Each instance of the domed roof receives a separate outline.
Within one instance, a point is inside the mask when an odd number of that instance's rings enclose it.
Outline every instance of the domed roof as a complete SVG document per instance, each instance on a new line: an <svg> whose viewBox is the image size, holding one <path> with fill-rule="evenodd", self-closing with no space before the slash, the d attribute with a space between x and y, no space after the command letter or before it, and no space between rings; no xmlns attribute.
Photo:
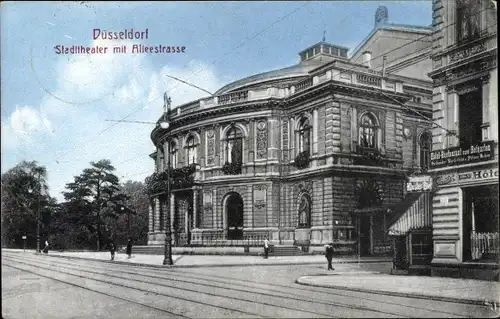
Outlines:
<svg viewBox="0 0 500 319"><path fill-rule="evenodd" d="M263 84L267 82L279 80L284 80L288 79L293 78L303 77L308 75L310 71L329 61L306 61L295 65L288 67L276 70L266 72L250 76L236 81L226 85L217 91L214 95L218 95L226 93L256 84L261 83Z"/></svg>

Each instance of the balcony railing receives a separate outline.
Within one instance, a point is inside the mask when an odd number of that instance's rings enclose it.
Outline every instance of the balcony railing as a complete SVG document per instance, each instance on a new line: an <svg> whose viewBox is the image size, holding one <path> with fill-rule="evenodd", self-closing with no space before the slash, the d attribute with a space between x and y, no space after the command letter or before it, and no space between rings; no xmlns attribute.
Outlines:
<svg viewBox="0 0 500 319"><path fill-rule="evenodd" d="M190 246L200 246L223 247L240 247L244 246L251 247L260 247L264 245L264 241L265 237L269 238L269 234L266 232L259 232L243 233L243 237L240 239L228 239L226 232L220 230L215 231L205 232L193 232L191 238L191 242ZM188 246L186 242L184 246Z"/></svg>
<svg viewBox="0 0 500 319"><path fill-rule="evenodd" d="M361 74L357 74L357 82L361 84L363 84L375 86L380 87L381 85L381 78L379 77L372 76Z"/></svg>
<svg viewBox="0 0 500 319"><path fill-rule="evenodd" d="M496 260L498 256L499 252L499 233L481 233L471 232L470 238L471 240L471 256L473 260L490 259Z"/></svg>
<svg viewBox="0 0 500 319"><path fill-rule="evenodd" d="M233 92L211 97L196 101L187 103L177 108L176 112L171 112L174 117L193 112L207 108L211 108L220 105L224 105L252 100L260 100L273 97L278 97L282 98L295 94L313 86L322 84L330 79L350 83L354 83L354 79L357 79L356 83L361 85L374 86L389 91L398 92L397 87L401 82L395 79L390 80L386 79L385 83L382 87L382 78L380 72L369 70L364 70L362 74L355 71L347 72L343 69L349 70L350 66L348 65L339 64L331 69L327 70L320 74L316 74L288 87L276 87L256 88L252 90L248 90Z"/></svg>
<svg viewBox="0 0 500 319"><path fill-rule="evenodd" d="M218 96L218 103L221 104L227 104L240 102L249 100L248 99L248 91L243 91L239 92L234 92Z"/></svg>
<svg viewBox="0 0 500 319"><path fill-rule="evenodd" d="M298 92L306 89L313 86L313 79L312 77L297 83L297 85L295 87L295 92Z"/></svg>

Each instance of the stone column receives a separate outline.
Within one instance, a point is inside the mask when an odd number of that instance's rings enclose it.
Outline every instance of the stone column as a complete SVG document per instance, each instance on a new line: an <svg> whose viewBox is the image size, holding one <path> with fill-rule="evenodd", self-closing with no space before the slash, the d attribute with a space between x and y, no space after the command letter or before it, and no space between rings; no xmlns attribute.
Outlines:
<svg viewBox="0 0 500 319"><path fill-rule="evenodd" d="M148 230L150 233L154 231L154 213L153 208L151 204L151 202L148 206L149 215L148 216Z"/></svg>
<svg viewBox="0 0 500 319"><path fill-rule="evenodd" d="M184 233L187 235L189 227L188 222L189 224L189 209L185 209L184 216L185 221L184 224Z"/></svg>
<svg viewBox="0 0 500 319"><path fill-rule="evenodd" d="M294 160L297 153L296 149L297 147L295 139L296 134L295 131L295 120L294 118L290 118L289 123L289 146L290 144L289 150L289 154L290 160Z"/></svg>
<svg viewBox="0 0 500 319"><path fill-rule="evenodd" d="M212 215L213 227L214 229L218 229L220 227L218 215L219 207L216 195L217 195L215 187L212 191Z"/></svg>
<svg viewBox="0 0 500 319"><path fill-rule="evenodd" d="M160 231L160 202L158 198L156 197L154 200L155 205L154 210L154 231L156 232Z"/></svg>
<svg viewBox="0 0 500 319"><path fill-rule="evenodd" d="M225 203L223 203L223 207L221 207L221 208L223 212L222 216L223 220L222 219L223 230L226 231L227 229L227 210L225 206Z"/></svg>
<svg viewBox="0 0 500 319"><path fill-rule="evenodd" d="M312 139L313 145L313 154L317 154L318 152L318 131L319 127L318 114L318 110L315 108L313 111L313 135Z"/></svg>
<svg viewBox="0 0 500 319"><path fill-rule="evenodd" d="M198 200L198 192L199 191L195 190L193 192L193 229L196 229L198 226L197 218L198 212L198 204L197 206Z"/></svg>
<svg viewBox="0 0 500 319"><path fill-rule="evenodd" d="M482 86L482 109L483 113L482 134L482 140L486 140L490 139L489 128L491 122L490 121L489 109L490 105L489 96L489 91L490 87L489 82L489 76L483 79Z"/></svg>

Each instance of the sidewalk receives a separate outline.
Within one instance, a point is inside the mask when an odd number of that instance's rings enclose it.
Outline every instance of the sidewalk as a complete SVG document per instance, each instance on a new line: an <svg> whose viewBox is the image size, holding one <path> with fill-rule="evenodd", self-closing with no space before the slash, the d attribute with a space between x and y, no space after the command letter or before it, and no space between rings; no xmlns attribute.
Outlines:
<svg viewBox="0 0 500 319"><path fill-rule="evenodd" d="M264 259L259 256L243 256L221 255L173 255L172 258L174 263L173 267L187 268L194 267L217 267L265 265L290 265L313 264L326 264L326 258L322 255L290 256L275 256ZM132 258L128 259L126 254L120 253L116 253L114 261L110 261L110 252L67 252L49 251L48 257L53 256L80 259L95 260L99 260L118 263L127 263L139 265L154 266L163 267L164 255L154 255L132 254ZM390 258L370 257L362 257L359 263L379 263L390 262ZM346 258L338 258L333 260L334 263L358 263L358 258L344 257ZM7 249L2 249L2 251L9 252L23 252L23 250ZM32 250L24 252L32 254L36 252Z"/></svg>
<svg viewBox="0 0 500 319"><path fill-rule="evenodd" d="M444 277L414 276L407 276L391 275L372 273L336 273L326 275L308 276L299 277L296 281L299 284L322 287L365 292L380 294L455 302L484 305L492 302L500 303L500 283L480 280L448 278Z"/></svg>

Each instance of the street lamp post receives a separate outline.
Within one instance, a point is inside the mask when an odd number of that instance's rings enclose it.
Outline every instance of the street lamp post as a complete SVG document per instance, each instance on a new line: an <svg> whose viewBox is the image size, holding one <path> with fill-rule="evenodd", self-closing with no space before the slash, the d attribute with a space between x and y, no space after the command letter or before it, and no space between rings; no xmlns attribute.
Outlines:
<svg viewBox="0 0 500 319"><path fill-rule="evenodd" d="M170 209L170 186L171 182L170 169L171 164L170 159L170 138L169 133L167 133L166 146L167 151L165 156L167 157L167 190L166 194L167 198L167 211L165 223L165 235L164 254L164 258L163 265L173 265L171 244L172 238L171 240ZM169 120L169 114L170 112L171 100L165 92L164 97L164 119L160 124L161 128L165 130L169 128L170 125Z"/></svg>

